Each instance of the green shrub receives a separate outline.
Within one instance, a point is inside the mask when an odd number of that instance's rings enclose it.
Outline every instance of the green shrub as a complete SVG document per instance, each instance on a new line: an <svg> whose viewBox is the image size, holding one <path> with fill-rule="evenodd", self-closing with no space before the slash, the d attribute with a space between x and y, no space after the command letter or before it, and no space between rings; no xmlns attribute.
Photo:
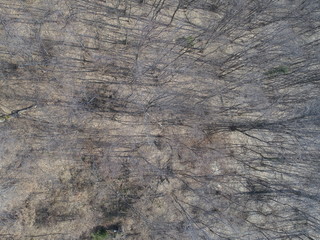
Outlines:
<svg viewBox="0 0 320 240"><path fill-rule="evenodd" d="M176 43L186 48L193 48L195 44L195 38L192 36L186 36L188 37L183 37L176 39Z"/></svg>
<svg viewBox="0 0 320 240"><path fill-rule="evenodd" d="M9 115L2 115L4 116L0 116L0 122L4 122L12 117Z"/></svg>
<svg viewBox="0 0 320 240"><path fill-rule="evenodd" d="M99 230L96 232L91 234L92 240L106 240L111 238L111 235L105 230Z"/></svg>
<svg viewBox="0 0 320 240"><path fill-rule="evenodd" d="M285 66L277 66L279 67L275 67L269 70L265 73L265 75L273 77L274 76L286 74L289 72L289 67Z"/></svg>

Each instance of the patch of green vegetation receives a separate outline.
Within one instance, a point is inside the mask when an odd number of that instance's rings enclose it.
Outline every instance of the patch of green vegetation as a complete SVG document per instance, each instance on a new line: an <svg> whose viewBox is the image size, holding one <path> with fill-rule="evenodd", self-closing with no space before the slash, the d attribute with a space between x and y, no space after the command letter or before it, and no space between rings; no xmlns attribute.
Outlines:
<svg viewBox="0 0 320 240"><path fill-rule="evenodd" d="M195 44L195 37L191 36L186 36L188 37L182 37L177 39L176 42L178 44L186 48L193 48Z"/></svg>
<svg viewBox="0 0 320 240"><path fill-rule="evenodd" d="M114 239L117 235L119 233L122 231L121 223L117 222L119 223L114 223L110 225L106 226L96 226L91 232L91 240L109 240Z"/></svg>
<svg viewBox="0 0 320 240"><path fill-rule="evenodd" d="M194 47L195 43L195 38L191 36L187 36L189 37L186 37L186 42L189 47Z"/></svg>
<svg viewBox="0 0 320 240"><path fill-rule="evenodd" d="M96 232L91 234L92 240L106 240L111 239L112 236L105 230L100 229Z"/></svg>
<svg viewBox="0 0 320 240"><path fill-rule="evenodd" d="M273 77L275 76L287 74L289 71L289 67L285 66L277 66L279 67L275 67L269 70L264 74L271 77Z"/></svg>
<svg viewBox="0 0 320 240"><path fill-rule="evenodd" d="M5 115L0 117L0 122L4 122L12 117L9 115Z"/></svg>

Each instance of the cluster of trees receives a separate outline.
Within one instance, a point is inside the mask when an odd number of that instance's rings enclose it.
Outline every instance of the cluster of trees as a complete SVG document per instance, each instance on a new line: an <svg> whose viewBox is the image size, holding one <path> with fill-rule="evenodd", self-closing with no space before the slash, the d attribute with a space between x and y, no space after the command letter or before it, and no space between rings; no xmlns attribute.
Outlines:
<svg viewBox="0 0 320 240"><path fill-rule="evenodd" d="M0 184L5 196L15 191L14 187L5 188L7 181L19 183L27 179L39 185L41 194L50 199L52 206L40 206L43 199L33 192L16 191L19 201L10 207L7 203L10 199L6 196L0 206L1 236L17 239L23 237L59 239L87 239L91 229L116 223L125 239L318 239L320 235L319 182L319 146L320 115L319 54L320 4L313 0L226 0L121 0L11 1L0 2L0 66L1 74L0 103L10 109L18 109L19 116L1 123L1 155L3 159ZM92 224L84 224L83 232L63 227L74 223L80 226L83 216L90 217ZM72 206L71 214L60 213L67 206ZM8 227L13 224L23 231L17 233ZM33 231L39 231L39 235L25 235ZM30 204L21 207L26 198ZM37 105L37 109L24 107ZM34 217L28 211L35 211ZM78 195L83 199L75 200Z"/></svg>

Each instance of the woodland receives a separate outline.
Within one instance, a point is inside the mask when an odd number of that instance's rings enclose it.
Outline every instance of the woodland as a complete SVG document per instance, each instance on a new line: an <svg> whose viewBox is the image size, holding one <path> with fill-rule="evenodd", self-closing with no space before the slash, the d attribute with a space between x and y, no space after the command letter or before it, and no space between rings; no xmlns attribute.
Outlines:
<svg viewBox="0 0 320 240"><path fill-rule="evenodd" d="M320 240L320 2L316 0L0 0L0 240L202 240Z"/></svg>

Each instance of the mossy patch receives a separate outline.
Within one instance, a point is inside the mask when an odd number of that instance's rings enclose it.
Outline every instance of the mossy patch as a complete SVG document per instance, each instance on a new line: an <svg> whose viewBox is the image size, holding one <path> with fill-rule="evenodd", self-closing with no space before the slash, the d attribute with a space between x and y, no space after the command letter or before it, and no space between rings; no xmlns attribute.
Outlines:
<svg viewBox="0 0 320 240"><path fill-rule="evenodd" d="M176 43L179 45L180 45L185 48L193 48L195 44L195 37L191 36L185 36L187 37L183 37L176 39Z"/></svg>
<svg viewBox="0 0 320 240"><path fill-rule="evenodd" d="M289 67L285 66L282 65L282 66L275 67L271 69L266 72L265 71L265 75L270 76L268 77L273 77L275 76L288 74L289 70L290 70Z"/></svg>
<svg viewBox="0 0 320 240"><path fill-rule="evenodd" d="M91 239L94 240L106 240L111 238L111 236L104 227L97 227L93 233L91 233Z"/></svg>

